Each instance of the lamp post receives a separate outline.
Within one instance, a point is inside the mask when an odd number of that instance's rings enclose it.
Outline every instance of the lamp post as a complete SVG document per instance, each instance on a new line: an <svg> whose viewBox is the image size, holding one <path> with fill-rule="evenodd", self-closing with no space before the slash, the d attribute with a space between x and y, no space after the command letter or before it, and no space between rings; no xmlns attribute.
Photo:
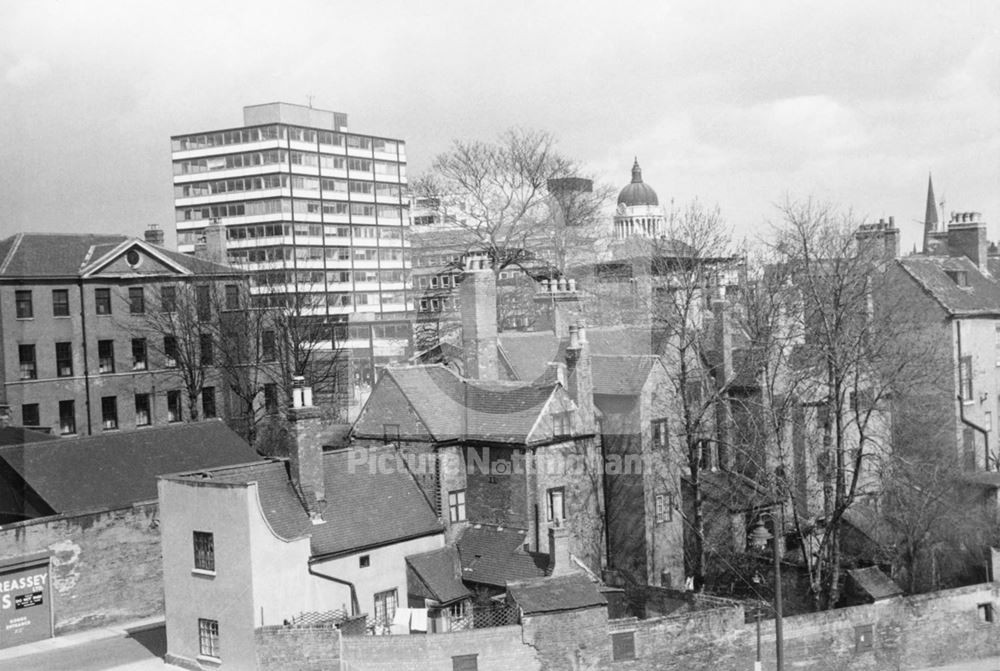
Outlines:
<svg viewBox="0 0 1000 671"><path fill-rule="evenodd" d="M762 518L758 520L758 524L751 533L751 541L754 547L759 550L765 550L768 541L772 539L772 555L774 571L774 597L776 648L776 671L783 671L783 635L782 618L783 608L779 540L779 535L783 529L783 520L782 509L779 502L777 515L771 514L771 518L774 523L775 535L770 534L765 527ZM760 671L759 610L758 613L758 629L757 662L755 666L755 671Z"/></svg>

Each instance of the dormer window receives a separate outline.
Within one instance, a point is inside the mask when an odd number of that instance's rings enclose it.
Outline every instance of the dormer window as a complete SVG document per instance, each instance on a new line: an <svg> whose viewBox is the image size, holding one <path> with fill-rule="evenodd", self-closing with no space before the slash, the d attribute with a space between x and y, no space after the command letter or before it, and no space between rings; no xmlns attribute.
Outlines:
<svg viewBox="0 0 1000 671"><path fill-rule="evenodd" d="M963 270L949 270L945 272L959 287L969 287L968 276L968 272Z"/></svg>

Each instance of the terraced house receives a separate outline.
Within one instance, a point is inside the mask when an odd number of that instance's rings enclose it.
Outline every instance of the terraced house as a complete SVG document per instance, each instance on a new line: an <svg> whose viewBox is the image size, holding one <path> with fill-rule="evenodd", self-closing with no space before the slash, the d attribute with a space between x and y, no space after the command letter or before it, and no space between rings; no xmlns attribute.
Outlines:
<svg viewBox="0 0 1000 671"><path fill-rule="evenodd" d="M10 406L12 424L39 428L60 436L83 435L190 420L188 402L169 335L142 330L149 311L162 308L180 285L237 284L233 268L178 253L125 235L22 233L0 241L0 403ZM223 389L211 370L198 391L198 414L203 417L224 416Z"/></svg>

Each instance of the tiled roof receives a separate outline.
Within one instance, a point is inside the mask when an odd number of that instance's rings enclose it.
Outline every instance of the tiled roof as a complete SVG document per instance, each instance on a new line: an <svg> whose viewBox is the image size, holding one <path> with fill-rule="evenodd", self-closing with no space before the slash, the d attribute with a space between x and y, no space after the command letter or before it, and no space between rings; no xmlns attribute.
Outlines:
<svg viewBox="0 0 1000 671"><path fill-rule="evenodd" d="M607 606L607 600L599 590L597 585L583 572L519 582L508 585L508 592L525 615L532 614L575 610Z"/></svg>
<svg viewBox="0 0 1000 671"><path fill-rule="evenodd" d="M530 553L524 550L524 545L528 540L524 530L476 525L464 530L456 542L462 568L462 577L464 581L503 587L509 582L540 577L546 575L550 560L548 554Z"/></svg>
<svg viewBox="0 0 1000 671"><path fill-rule="evenodd" d="M328 452L323 455L326 503L321 513L324 523L313 524L292 485L286 460L272 460L208 472L206 476L217 482L242 483L256 481L262 510L272 529L282 538L289 539L311 536L311 551L314 556L328 556L387 544L444 531L436 515L410 475L399 469L369 469L366 452L362 466L351 460L361 451L353 448Z"/></svg>
<svg viewBox="0 0 1000 671"><path fill-rule="evenodd" d="M7 251L0 260L0 277L29 277L78 276L84 264L100 255L94 253L94 246L107 246L104 253L129 238L123 235L76 234L52 234L20 233L0 243L0 250Z"/></svg>
<svg viewBox="0 0 1000 671"><path fill-rule="evenodd" d="M972 261L965 257L953 257L913 255L899 260L900 266L929 294L946 310L953 315L1000 315L1000 284L983 275ZM946 273L951 272L965 272L968 280L968 286L960 286Z"/></svg>
<svg viewBox="0 0 1000 671"><path fill-rule="evenodd" d="M157 498L157 476L182 469L191 470L248 462L259 458L251 447L219 419L76 438L64 438L0 448L0 456L56 513L70 513L114 508Z"/></svg>
<svg viewBox="0 0 1000 671"><path fill-rule="evenodd" d="M865 568L851 569L847 570L848 575L854 580L856 584L876 601L903 594L902 588L875 566Z"/></svg>
<svg viewBox="0 0 1000 671"><path fill-rule="evenodd" d="M53 440L53 436L47 433L37 431L24 427L7 426L0 429L0 446L6 446L21 445L28 443L47 441Z"/></svg>
<svg viewBox="0 0 1000 671"><path fill-rule="evenodd" d="M461 566L457 549L451 545L421 554L408 556L404 559L426 588L430 597L443 605L472 596L468 588L461 582Z"/></svg>
<svg viewBox="0 0 1000 671"><path fill-rule="evenodd" d="M89 265L122 244L131 240L154 248L158 253L195 274L205 274L234 273L233 268L153 245L124 235L21 233L0 241L0 277L22 278L37 277L77 277Z"/></svg>
<svg viewBox="0 0 1000 671"><path fill-rule="evenodd" d="M502 357L510 364L516 379L526 381L538 379L545 373L547 362L564 361L568 338L559 339L550 331L538 331L536 332L508 332L500 334L499 340ZM586 336L592 355L601 356L629 355L634 356L652 355L650 331L638 328L624 327L609 327L607 328L586 328Z"/></svg>
<svg viewBox="0 0 1000 671"><path fill-rule="evenodd" d="M555 382L535 385L518 382L506 382L464 379L449 369L439 365L388 367L373 391L354 428L354 436L370 438L383 437L385 424L398 424L400 437L441 441L457 439L523 444L528 440L532 429L558 386Z"/></svg>
<svg viewBox="0 0 1000 671"><path fill-rule="evenodd" d="M648 378L653 366L660 365L658 357L637 355L594 355L592 359L592 374L594 393L606 395L639 395Z"/></svg>

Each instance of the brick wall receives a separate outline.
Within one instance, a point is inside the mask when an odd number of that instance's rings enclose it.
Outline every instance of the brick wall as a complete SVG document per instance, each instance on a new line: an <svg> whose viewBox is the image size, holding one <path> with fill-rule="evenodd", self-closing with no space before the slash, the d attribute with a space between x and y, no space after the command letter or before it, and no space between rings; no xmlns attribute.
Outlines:
<svg viewBox="0 0 1000 671"><path fill-rule="evenodd" d="M905 670L986 657L1000 654L1000 618L996 617L1000 603L1000 584L990 583L924 595L897 598L881 603L791 617L784 620L785 668L812 668L833 671L879 671L885 669ZM755 624L743 624L742 607L718 609L646 621L611 623L612 628L635 631L636 662L628 663L636 670L677 671L696 668L710 668L714 671L743 671L755 655ZM773 621L761 623L764 668L773 668L775 639ZM978 606L985 603L992 605L995 623L981 622ZM859 634L870 627L870 649L859 643Z"/></svg>
<svg viewBox="0 0 1000 671"><path fill-rule="evenodd" d="M354 671L423 671L452 668L452 658L459 655L476 654L479 671L530 671L542 668L532 647L522 642L522 627L515 625L511 626L441 634L397 636L344 636L343 641L343 655L346 667Z"/></svg>
<svg viewBox="0 0 1000 671"><path fill-rule="evenodd" d="M281 626L270 626L255 629L255 637L258 671L327 671L340 668L339 663L340 632L335 628L327 626L289 628Z"/></svg>
<svg viewBox="0 0 1000 671"><path fill-rule="evenodd" d="M40 551L51 551L54 617L56 634L161 614L163 610L163 588L158 509L155 502L110 511L72 516L58 516L6 525L0 531L0 558L12 558Z"/></svg>
<svg viewBox="0 0 1000 671"><path fill-rule="evenodd" d="M346 636L339 642L336 630L267 628L257 630L259 668L317 671L336 661L339 644L346 667L354 671L420 671L450 667L453 656L476 653L478 666L482 671L519 669L544 671L623 668L632 671L679 671L683 670L742 671L752 667L756 644L756 624L745 622L742 606L718 607L649 620L624 619L609 621L603 608L525 617L522 625L443 634L399 636ZM930 594L897 598L880 603L786 618L784 633L786 668L820 669L824 671L901 671L1000 655L1000 583L989 583ZM633 632L635 661L614 661L611 635ZM774 621L761 622L764 669L774 667ZM981 604L991 605L994 622L984 622L981 616ZM859 633L869 631L870 647L859 643Z"/></svg>

